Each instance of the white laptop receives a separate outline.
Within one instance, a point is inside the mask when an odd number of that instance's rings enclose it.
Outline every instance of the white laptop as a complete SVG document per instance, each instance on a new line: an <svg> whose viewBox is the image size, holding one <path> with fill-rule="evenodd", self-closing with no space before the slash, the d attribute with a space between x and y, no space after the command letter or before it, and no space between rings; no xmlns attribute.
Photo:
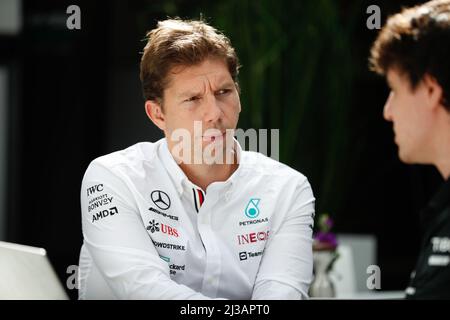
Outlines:
<svg viewBox="0 0 450 320"><path fill-rule="evenodd" d="M37 300L64 300L69 299L48 259L45 249L21 245L0 241L0 300L10 299Z"/></svg>

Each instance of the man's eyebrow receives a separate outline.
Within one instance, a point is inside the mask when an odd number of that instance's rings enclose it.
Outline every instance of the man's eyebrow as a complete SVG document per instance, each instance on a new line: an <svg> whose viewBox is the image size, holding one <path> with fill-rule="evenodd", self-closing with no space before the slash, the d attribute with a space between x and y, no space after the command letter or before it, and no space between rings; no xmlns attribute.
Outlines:
<svg viewBox="0 0 450 320"><path fill-rule="evenodd" d="M180 99L187 98L200 95L202 94L201 90L186 90L188 91L183 91L176 95L177 98ZM225 81L221 83L218 85L216 90L220 90L227 87L232 87L234 86L234 82L229 80L225 80Z"/></svg>
<svg viewBox="0 0 450 320"><path fill-rule="evenodd" d="M228 87L232 87L234 86L234 82L229 80L227 80L221 83L220 84L218 87L219 88Z"/></svg>
<svg viewBox="0 0 450 320"><path fill-rule="evenodd" d="M199 90L195 91L193 90L189 90L187 91L183 91L176 95L176 97L180 99L185 98L187 98L199 95L201 94L201 91Z"/></svg>

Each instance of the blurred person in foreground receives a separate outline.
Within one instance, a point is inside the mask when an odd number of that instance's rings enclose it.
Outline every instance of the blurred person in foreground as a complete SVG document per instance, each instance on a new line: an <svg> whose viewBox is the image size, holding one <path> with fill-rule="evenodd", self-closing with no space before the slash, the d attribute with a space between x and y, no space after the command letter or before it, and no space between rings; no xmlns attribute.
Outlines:
<svg viewBox="0 0 450 320"><path fill-rule="evenodd" d="M422 244L415 269L412 273L410 283L406 291L406 299L450 299L450 124L450 1L437 0L425 3L421 5L406 9L390 18L382 29L372 47L370 61L371 69L380 74L385 76L391 91L384 107L384 118L392 123L400 159L405 163L416 164L432 164L437 168L445 181L441 188L421 214Z"/></svg>
<svg viewBox="0 0 450 320"><path fill-rule="evenodd" d="M82 223L84 242L80 253L79 299L298 299L307 298L312 275L312 233L314 210L314 198L308 179L300 173L259 153L243 151L233 136L241 109L237 79L239 64L235 51L226 37L203 21L187 21L173 19L159 22L157 28L147 34L148 40L142 56L140 73L147 117L164 133L165 138L155 142L142 142L96 159L89 165L83 179L81 191Z"/></svg>

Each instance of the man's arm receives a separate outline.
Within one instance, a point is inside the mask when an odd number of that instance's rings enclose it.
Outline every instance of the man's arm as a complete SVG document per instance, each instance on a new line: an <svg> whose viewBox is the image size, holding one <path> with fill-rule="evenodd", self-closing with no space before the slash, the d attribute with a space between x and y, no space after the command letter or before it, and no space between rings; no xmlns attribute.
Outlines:
<svg viewBox="0 0 450 320"><path fill-rule="evenodd" d="M184 285L178 284L170 279L168 265L159 256L143 224L131 192L124 182L108 169L94 161L87 170L83 180L81 192L82 222L84 243L103 277L118 299L210 299ZM89 201L100 196L107 199L108 204L94 210L89 210ZM107 210L108 214L104 217L96 216L96 212ZM96 192L94 187L100 185L101 192Z"/></svg>
<svg viewBox="0 0 450 320"><path fill-rule="evenodd" d="M267 244L264 252L252 295L252 299L300 299L308 298L308 292L312 277L313 260L312 253L312 233L314 209L314 197L310 185L305 178L304 182L299 184L296 189L292 198L292 202L288 211L278 230L273 233Z"/></svg>

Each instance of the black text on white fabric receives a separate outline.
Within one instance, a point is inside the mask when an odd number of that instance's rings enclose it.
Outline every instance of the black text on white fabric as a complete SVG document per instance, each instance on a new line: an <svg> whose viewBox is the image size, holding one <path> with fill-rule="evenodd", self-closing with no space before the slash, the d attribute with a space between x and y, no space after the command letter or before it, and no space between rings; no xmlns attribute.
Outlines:
<svg viewBox="0 0 450 320"><path fill-rule="evenodd" d="M264 251L254 252L245 251L243 252L239 252L239 257L240 261L242 261L246 260L250 258L261 257Z"/></svg>
<svg viewBox="0 0 450 320"><path fill-rule="evenodd" d="M87 189L87 196L89 196L97 192L99 192L103 191L103 184L100 184L92 186L88 188Z"/></svg>
<svg viewBox="0 0 450 320"><path fill-rule="evenodd" d="M113 199L113 197L108 197L108 194L103 194L89 201L88 210L88 212L90 212L95 209L97 209L104 206L112 203Z"/></svg>
<svg viewBox="0 0 450 320"><path fill-rule="evenodd" d="M92 223L94 223L99 220L102 219L103 219L109 216L112 216L119 213L117 207L112 207L107 210L103 210L98 212L97 213L92 215Z"/></svg>

